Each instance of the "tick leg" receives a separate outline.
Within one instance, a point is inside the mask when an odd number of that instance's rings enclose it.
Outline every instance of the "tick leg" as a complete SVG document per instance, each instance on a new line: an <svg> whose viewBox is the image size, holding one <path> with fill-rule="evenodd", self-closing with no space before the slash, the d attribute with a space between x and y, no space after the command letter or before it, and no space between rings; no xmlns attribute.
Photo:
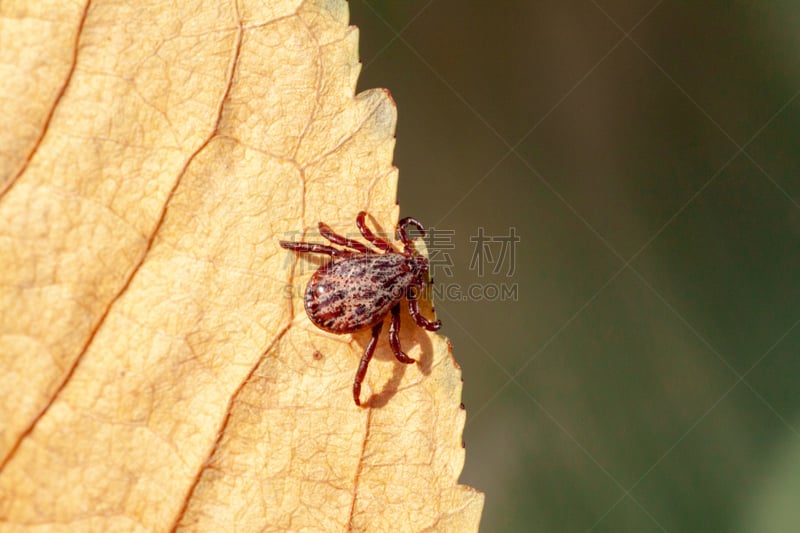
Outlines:
<svg viewBox="0 0 800 533"><path fill-rule="evenodd" d="M407 364L415 363L416 361L405 354L401 349L399 337L400 321L400 307L398 303L391 310L392 315L389 330L389 337L390 345L394 354L398 361Z"/></svg>
<svg viewBox="0 0 800 533"><path fill-rule="evenodd" d="M330 246L320 244L301 242L279 241L280 247L297 252L307 252L324 254L336 257L346 255L350 252L339 250Z"/></svg>
<svg viewBox="0 0 800 533"><path fill-rule="evenodd" d="M436 331L441 328L442 323L439 319L434 322L431 322L421 315L419 308L419 303L413 290L422 288L421 284L409 288L407 292L407 298L409 305L409 310L412 317L419 326L429 331Z"/></svg>
<svg viewBox="0 0 800 533"><path fill-rule="evenodd" d="M365 219L367 214L366 211L362 211L357 214L356 223L358 228L364 238L378 248L386 252L394 252L396 251L390 243L374 234L366 225Z"/></svg>
<svg viewBox="0 0 800 533"><path fill-rule="evenodd" d="M354 241L336 233L327 224L320 222L318 226L321 235L333 243L350 248L362 253L368 254L375 253L373 250L371 250L361 243Z"/></svg>
<svg viewBox="0 0 800 533"><path fill-rule="evenodd" d="M368 365L374 353L378 338L383 325L383 321L372 327L372 336L363 354L358 367L353 386L353 394L356 405L360 406L360 396L361 386L367 370Z"/></svg>
<svg viewBox="0 0 800 533"><path fill-rule="evenodd" d="M406 233L406 228L408 225L412 225L416 227L423 238L427 235L423 225L419 221L412 217L405 217L399 221L396 232L398 239L402 241L406 250L414 247Z"/></svg>

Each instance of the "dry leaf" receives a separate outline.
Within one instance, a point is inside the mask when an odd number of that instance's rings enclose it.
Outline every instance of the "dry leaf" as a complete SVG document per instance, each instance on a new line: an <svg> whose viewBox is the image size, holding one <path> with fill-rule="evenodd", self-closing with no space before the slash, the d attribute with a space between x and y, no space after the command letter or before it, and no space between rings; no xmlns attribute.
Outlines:
<svg viewBox="0 0 800 533"><path fill-rule="evenodd" d="M4 531L163 531L177 528L198 531L476 531L484 496L456 482L463 465L460 373L443 338L420 330L405 318L400 339L419 365L397 365L382 338L361 395L372 398L372 409L359 409L353 402L349 387L369 333L335 336L312 327L288 286L302 287L314 266L306 257L296 261L276 241L324 220L340 232L352 232L355 213L367 208L383 230L394 228L397 172L391 165L395 109L386 92L375 90L352 96L358 72L356 29L347 26L347 6L342 0L246 2L38 2L4 0L0 5L0 113L7 127L0 129L0 528Z"/></svg>

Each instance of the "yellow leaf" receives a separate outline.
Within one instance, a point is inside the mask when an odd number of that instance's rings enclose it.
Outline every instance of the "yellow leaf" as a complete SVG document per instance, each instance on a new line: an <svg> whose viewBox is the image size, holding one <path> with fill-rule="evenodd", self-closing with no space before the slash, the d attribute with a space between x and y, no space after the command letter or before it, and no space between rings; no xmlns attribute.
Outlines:
<svg viewBox="0 0 800 533"><path fill-rule="evenodd" d="M460 372L444 338L420 330L404 316L400 341L419 365L398 365L382 338L361 393L371 407L356 408L349 388L369 333L335 336L312 327L297 296L315 265L310 257L296 258L278 247L279 239L312 229L322 219L344 234L353 231L356 212L366 208L384 231L395 227L397 171L391 165L396 108L384 90L353 95L358 72L357 31L348 25L344 0L188 2L91 1L86 3L0 1L0 113L6 126L0 130L0 530L17 531L461 531L477 530L484 496L456 483L464 462Z"/></svg>

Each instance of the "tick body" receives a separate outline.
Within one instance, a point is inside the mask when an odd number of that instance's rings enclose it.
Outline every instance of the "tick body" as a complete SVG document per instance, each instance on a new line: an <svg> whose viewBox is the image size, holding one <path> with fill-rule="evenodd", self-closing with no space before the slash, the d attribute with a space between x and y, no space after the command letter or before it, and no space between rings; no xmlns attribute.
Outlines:
<svg viewBox="0 0 800 533"><path fill-rule="evenodd" d="M403 245L403 250L399 251L389 242L375 235L366 225L366 212L362 211L357 216L356 223L363 237L378 250L335 233L325 223L319 222L319 233L333 244L340 245L342 249L315 243L280 241L281 247L297 252L318 253L331 256L332 260L313 274L306 288L303 304L309 319L318 327L329 332L343 334L372 328L372 337L363 354L353 383L353 394L356 405L360 405L360 389L385 319L390 313L389 342L395 357L402 363L408 364L417 362L401 351L399 336L401 302L406 299L411 316L419 326L430 331L436 331L442 326L440 321L431 322L420 314L417 296L425 287L425 275L429 268L427 259L415 253L413 246L406 233L407 226L413 225L425 236L425 230L420 222L410 217L402 219L398 224L396 235Z"/></svg>

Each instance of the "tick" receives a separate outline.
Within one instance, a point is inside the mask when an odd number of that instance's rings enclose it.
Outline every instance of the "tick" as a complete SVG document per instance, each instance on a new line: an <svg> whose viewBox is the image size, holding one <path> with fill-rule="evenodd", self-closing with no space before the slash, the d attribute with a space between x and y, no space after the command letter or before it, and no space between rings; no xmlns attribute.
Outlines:
<svg viewBox="0 0 800 533"><path fill-rule="evenodd" d="M429 331L437 331L441 326L441 321L430 322L420 312L417 294L422 292L426 285L425 275L429 268L428 260L416 252L406 232L407 226L415 226L424 238L426 230L418 220L408 217L399 221L396 231L396 238L403 243L403 250L399 251L388 241L374 234L366 225L366 211L357 214L356 224L362 236L378 250L373 249L362 243L335 233L327 224L320 222L318 226L320 235L344 249L318 243L280 241L280 247L300 253L317 253L331 256L331 261L319 268L308 281L304 296L304 307L309 318L319 329L338 334L351 333L371 328L372 336L361 358L353 384L353 395L356 405L360 405L360 389L386 317L390 312L389 343L396 359L405 365L417 362L402 351L399 338L401 301L405 298L411 315L417 325Z"/></svg>

